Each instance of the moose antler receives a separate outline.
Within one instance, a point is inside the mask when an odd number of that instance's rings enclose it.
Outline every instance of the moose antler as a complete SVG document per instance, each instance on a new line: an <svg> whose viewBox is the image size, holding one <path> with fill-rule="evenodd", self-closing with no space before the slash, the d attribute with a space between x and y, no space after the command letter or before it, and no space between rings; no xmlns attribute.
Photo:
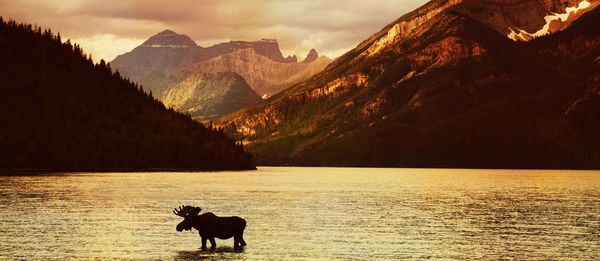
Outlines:
<svg viewBox="0 0 600 261"><path fill-rule="evenodd" d="M184 217L194 215L198 215L198 214L201 210L201 208L200 207L196 207L185 205L183 206L179 206L179 209L175 208L173 211L174 214L178 216Z"/></svg>

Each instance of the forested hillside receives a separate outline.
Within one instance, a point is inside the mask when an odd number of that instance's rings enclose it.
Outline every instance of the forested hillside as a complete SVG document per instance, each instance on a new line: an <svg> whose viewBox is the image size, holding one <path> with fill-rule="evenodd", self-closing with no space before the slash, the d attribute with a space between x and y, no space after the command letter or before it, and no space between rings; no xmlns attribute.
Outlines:
<svg viewBox="0 0 600 261"><path fill-rule="evenodd" d="M75 44L61 41L60 34L54 34L49 30L27 24L18 24L14 21L5 21L0 18L0 95L0 125L0 169L25 169L71 171L94 170L98 171L163 169L196 170L255 169L251 155L240 145L220 131L208 128L192 120L189 116L169 110L150 93L145 93L141 87L111 71L110 66L103 61L97 64Z"/></svg>

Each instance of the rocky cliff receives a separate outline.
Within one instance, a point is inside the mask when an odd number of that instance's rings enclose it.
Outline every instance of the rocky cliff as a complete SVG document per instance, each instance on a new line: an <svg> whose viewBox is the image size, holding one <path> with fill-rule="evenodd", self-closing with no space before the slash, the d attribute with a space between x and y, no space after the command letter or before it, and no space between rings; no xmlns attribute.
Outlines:
<svg viewBox="0 0 600 261"><path fill-rule="evenodd" d="M263 97L267 97L272 95L323 70L332 60L324 56L319 57L310 62L304 62L300 63L296 62L280 62L274 61L260 54L255 49L249 48L240 50L216 57L212 59L196 63L191 68L196 71L216 73L217 72L234 72L241 75L258 94Z"/></svg>
<svg viewBox="0 0 600 261"><path fill-rule="evenodd" d="M220 55L229 53L234 52L238 50L248 49L252 49L258 54L277 62L286 63L297 62L296 56L289 56L284 58L280 50L278 43L276 39L261 39L261 40L252 42L246 41L232 41L224 43L217 44L206 49L211 49L212 57L216 57Z"/></svg>

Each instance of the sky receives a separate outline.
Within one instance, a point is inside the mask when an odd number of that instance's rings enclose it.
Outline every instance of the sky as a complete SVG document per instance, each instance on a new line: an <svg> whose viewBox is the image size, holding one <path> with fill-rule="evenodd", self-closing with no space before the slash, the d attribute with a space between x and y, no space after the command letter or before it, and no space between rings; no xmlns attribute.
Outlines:
<svg viewBox="0 0 600 261"><path fill-rule="evenodd" d="M207 47L217 43L238 40L254 41L263 38L277 39L284 56L296 54L302 60L312 47L322 54L334 58L343 54L397 18L423 5L428 0L169 0L0 0L0 16L38 25L60 33L63 40L69 39L81 45L86 53L91 53L95 60L103 59L110 61L119 55L130 51L153 35L167 29L190 36L198 45Z"/></svg>

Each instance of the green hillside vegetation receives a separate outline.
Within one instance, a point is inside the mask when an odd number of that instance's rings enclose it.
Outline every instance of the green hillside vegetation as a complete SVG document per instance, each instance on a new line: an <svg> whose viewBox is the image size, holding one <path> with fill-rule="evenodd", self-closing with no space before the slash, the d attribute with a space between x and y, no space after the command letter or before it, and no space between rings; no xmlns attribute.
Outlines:
<svg viewBox="0 0 600 261"><path fill-rule="evenodd" d="M189 113L195 120L208 120L217 119L236 110L254 105L258 103L262 100L240 75L230 72L208 73L185 71L180 76L176 84L171 85L167 91L163 101L167 107L171 107L180 112Z"/></svg>
<svg viewBox="0 0 600 261"><path fill-rule="evenodd" d="M150 93L145 93L141 87L121 77L118 72L111 72L110 66L103 61L94 65L92 57L84 54L80 47L69 42L62 43L60 34L55 35L49 30L27 24L18 24L14 21L5 21L0 17L0 96L3 100L0 104L0 169L23 169L65 171L110 171L163 169L186 170L234 170L255 169L251 156L242 145L229 138L221 131L206 127L192 120L190 116L169 110Z"/></svg>

